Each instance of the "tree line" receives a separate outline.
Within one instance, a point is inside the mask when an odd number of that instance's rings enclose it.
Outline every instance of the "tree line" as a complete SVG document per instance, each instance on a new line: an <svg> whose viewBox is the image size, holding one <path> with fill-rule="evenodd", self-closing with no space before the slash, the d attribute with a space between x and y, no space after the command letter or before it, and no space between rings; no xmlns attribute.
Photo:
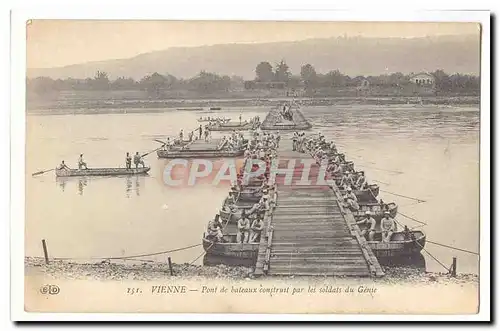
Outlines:
<svg viewBox="0 0 500 331"><path fill-rule="evenodd" d="M53 79L49 77L39 77L27 80L27 87L28 91L42 94L54 91L75 90L144 90L150 94L159 96L163 90L188 90L203 93L208 93L229 91L235 88L250 88L249 83L261 83L270 86L277 82L282 88L297 89L301 88L309 91L324 88L340 88L360 86L363 81L367 80L371 86L377 86L398 88L410 84L410 79L413 73L405 74L399 72L374 76L351 76L344 74L339 70L332 70L326 73L318 73L312 64L302 64L299 74L294 75L285 61L281 60L273 66L268 62L260 62L255 69L255 80L244 82L243 77L222 75L204 71L193 77L187 79L179 78L169 74L161 74L157 72L145 76L139 80L128 77L119 77L113 80L109 79L108 73L98 70L93 78L81 79L68 78L64 79ZM480 78L476 76L456 73L451 75L439 69L429 73L435 77L435 87L437 91L448 92L479 92L480 84Z"/></svg>
<svg viewBox="0 0 500 331"><path fill-rule="evenodd" d="M261 62L256 66L255 73L255 82L267 83L276 82L282 83L289 88L293 88L302 87L307 90L312 90L320 88L336 88L360 86L364 80L368 81L370 86L395 87L393 88L402 87L411 83L410 80L414 73L404 74L400 72L375 76L363 76L361 75L352 77L343 73L339 70L332 70L323 74L317 72L313 65L309 64L302 64L299 75L293 75L289 67L283 59L273 67L269 62ZM449 74L440 69L433 72L428 72L435 77L435 86L436 90L446 92L457 92L474 91L478 92L480 87L480 78L477 76L457 73L453 74Z"/></svg>
<svg viewBox="0 0 500 331"><path fill-rule="evenodd" d="M75 90L96 90L100 91L107 90L143 90L158 95L164 90L191 90L206 93L221 91L228 91L235 84L243 84L243 78L236 76L230 77L226 75L220 75L213 73L202 71L197 75L191 78L187 79L178 78L172 75L168 74L163 75L157 72L145 76L139 80L135 80L130 77L119 77L114 80L110 80L107 72L98 71L93 78L79 79L70 78L64 79L53 79L49 77L38 77L27 80L27 90L33 92L40 94L56 91Z"/></svg>

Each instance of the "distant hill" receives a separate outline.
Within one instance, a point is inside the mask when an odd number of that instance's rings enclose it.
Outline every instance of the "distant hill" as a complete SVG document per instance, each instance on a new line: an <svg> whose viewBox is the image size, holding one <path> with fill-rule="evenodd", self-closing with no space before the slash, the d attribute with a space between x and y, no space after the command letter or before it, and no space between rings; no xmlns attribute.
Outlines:
<svg viewBox="0 0 500 331"><path fill-rule="evenodd" d="M202 70L222 74L243 76L247 79L253 79L256 65L261 61L268 61L273 64L282 59L286 61L294 74L299 74L301 64L310 63L322 74L335 69L352 76L361 75L378 75L387 71L408 73L441 69L449 73L457 72L478 75L480 67L480 41L478 36L440 36L423 38L342 38L314 39L292 42L283 42L252 44L229 44L195 47L179 47L142 54L131 58L84 63L54 68L37 68L28 69L28 77L47 76L54 78L80 78L93 77L97 70L108 72L110 78L122 76L138 79L153 72L168 73L178 77L192 77Z"/></svg>

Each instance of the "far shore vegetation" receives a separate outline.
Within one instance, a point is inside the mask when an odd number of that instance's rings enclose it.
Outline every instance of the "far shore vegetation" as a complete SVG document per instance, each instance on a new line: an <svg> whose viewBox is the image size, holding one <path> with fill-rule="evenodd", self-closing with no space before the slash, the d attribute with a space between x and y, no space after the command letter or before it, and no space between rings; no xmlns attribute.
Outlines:
<svg viewBox="0 0 500 331"><path fill-rule="evenodd" d="M117 105L128 100L128 107L135 102L156 102L162 100L228 99L226 103L230 100L243 99L260 99L286 97L292 97L318 99L333 98L343 98L359 100L374 98L393 97L392 103L408 103L408 99L424 99L433 104L436 99L442 100L436 103L447 103L441 99L455 99L452 103L478 103L480 92L480 77L473 75L458 73L447 73L439 68L433 72L405 73L398 72L381 74L377 76L349 76L337 69L324 73L318 73L312 64L303 64L299 73L292 73L285 61L281 60L273 65L269 62L261 62L256 65L254 80L246 80L242 77L224 75L203 71L191 78L181 78L165 73L154 72L138 80L128 77L111 78L107 72L97 71L94 76L83 79L78 78L55 79L48 77L27 78L27 94L28 108L63 108L85 100L92 103L94 107L99 107L103 101Z"/></svg>

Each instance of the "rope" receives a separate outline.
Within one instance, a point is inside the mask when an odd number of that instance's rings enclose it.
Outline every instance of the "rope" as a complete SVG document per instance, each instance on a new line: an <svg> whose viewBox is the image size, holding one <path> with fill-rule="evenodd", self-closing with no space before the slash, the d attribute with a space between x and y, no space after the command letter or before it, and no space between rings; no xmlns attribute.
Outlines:
<svg viewBox="0 0 500 331"><path fill-rule="evenodd" d="M380 189L380 191L391 194L397 196L406 198L418 201L419 203L423 202L427 202L424 200L422 200L420 199L407 196L398 194L391 192Z"/></svg>
<svg viewBox="0 0 500 331"><path fill-rule="evenodd" d="M180 248L164 251L146 254L134 255L130 256L114 257L101 257L79 258L72 258L68 257L58 258L52 258L55 260L116 260L125 259L123 260L130 259L144 257L150 256L154 256L173 252L180 251L188 249L202 245L203 244L194 244L196 245L192 245Z"/></svg>
<svg viewBox="0 0 500 331"><path fill-rule="evenodd" d="M426 240L426 242L440 246L441 246L452 249L468 253L476 255L480 256L479 255L479 253L455 247L443 244L442 244L428 240Z"/></svg>
<svg viewBox="0 0 500 331"><path fill-rule="evenodd" d="M185 270L194 264L194 262L195 262L202 256L206 254L206 251L207 251L208 252L212 247L215 243L216 242L212 242L212 244L206 249L208 250L204 251L193 260L189 263L182 269L183 271Z"/></svg>
<svg viewBox="0 0 500 331"><path fill-rule="evenodd" d="M422 249L425 252L437 262L445 269L449 272L450 272L450 268L446 266L430 253L421 245L417 242L419 241L415 241Z"/></svg>
<svg viewBox="0 0 500 331"><path fill-rule="evenodd" d="M398 212L398 214L409 219L414 221L423 225L427 225L427 223L420 221L414 218L408 216L400 212Z"/></svg>
<svg viewBox="0 0 500 331"><path fill-rule="evenodd" d="M405 172L400 171L390 170L381 168L373 167L362 164L356 164L359 166L371 169L379 170L393 173L398 174L402 174Z"/></svg>
<svg viewBox="0 0 500 331"><path fill-rule="evenodd" d="M372 181L383 184L387 185L391 185L388 183L384 182L372 179Z"/></svg>
<svg viewBox="0 0 500 331"><path fill-rule="evenodd" d="M449 272L450 272L450 268L445 266L442 262L441 262L429 252L421 245L420 244L415 238L413 234L411 234L412 237L414 242L421 247L421 249L425 252L437 262ZM395 219L393 220L402 227L405 227Z"/></svg>

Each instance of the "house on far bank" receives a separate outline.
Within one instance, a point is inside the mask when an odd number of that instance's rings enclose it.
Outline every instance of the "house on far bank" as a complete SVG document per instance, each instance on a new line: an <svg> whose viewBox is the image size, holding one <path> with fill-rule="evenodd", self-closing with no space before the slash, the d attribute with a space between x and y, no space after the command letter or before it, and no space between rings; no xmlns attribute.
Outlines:
<svg viewBox="0 0 500 331"><path fill-rule="evenodd" d="M412 83L420 86L433 87L435 86L435 78L432 74L425 72L421 72L416 74L415 74L410 77L410 82Z"/></svg>

